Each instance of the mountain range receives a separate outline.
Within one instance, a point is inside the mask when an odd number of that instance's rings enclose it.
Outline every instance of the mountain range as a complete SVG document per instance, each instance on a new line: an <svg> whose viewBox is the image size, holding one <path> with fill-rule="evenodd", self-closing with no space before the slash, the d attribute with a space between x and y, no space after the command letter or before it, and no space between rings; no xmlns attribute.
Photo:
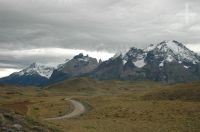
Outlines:
<svg viewBox="0 0 200 132"><path fill-rule="evenodd" d="M64 63L55 68L43 66L35 63L31 64L30 66L19 72L11 74L10 76L6 77L0 79L0 83L12 84L27 85L43 86L51 84L67 79L74 77L78 77L82 76L89 77L100 80L149 80L168 84L175 83L185 82L199 80L200 78L200 56L196 53L190 50L181 43L177 41L173 40L174 41L164 41L158 44L150 44L147 48L143 49L138 49L134 47L130 48L128 52L123 53L119 53L114 56L108 60L103 62L99 61L98 63L97 59L88 56L85 56L81 53L70 60L68 60Z"/></svg>

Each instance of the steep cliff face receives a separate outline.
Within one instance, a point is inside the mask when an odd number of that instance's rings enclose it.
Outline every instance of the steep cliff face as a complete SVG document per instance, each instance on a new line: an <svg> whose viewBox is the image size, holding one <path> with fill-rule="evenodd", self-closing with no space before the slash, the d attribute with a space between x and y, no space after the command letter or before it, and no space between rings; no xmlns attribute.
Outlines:
<svg viewBox="0 0 200 132"><path fill-rule="evenodd" d="M49 81L49 84L60 81L67 79L71 77L80 76L84 74L88 73L94 70L99 64L97 60L97 59L87 56L82 55L84 54L80 54L76 56L73 59L69 60L63 64L59 65L57 69L55 69Z"/></svg>

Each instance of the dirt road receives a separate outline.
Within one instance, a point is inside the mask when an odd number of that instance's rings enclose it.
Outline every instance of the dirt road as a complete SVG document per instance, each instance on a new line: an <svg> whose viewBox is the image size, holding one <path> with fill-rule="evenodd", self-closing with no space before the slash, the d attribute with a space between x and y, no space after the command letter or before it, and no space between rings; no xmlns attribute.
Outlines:
<svg viewBox="0 0 200 132"><path fill-rule="evenodd" d="M84 113L85 113L86 109L84 105L80 102L72 99L64 99L67 101L73 106L73 111L72 112L67 114L63 116L51 118L44 119L47 120L58 120L62 119L71 118L78 116L79 116Z"/></svg>

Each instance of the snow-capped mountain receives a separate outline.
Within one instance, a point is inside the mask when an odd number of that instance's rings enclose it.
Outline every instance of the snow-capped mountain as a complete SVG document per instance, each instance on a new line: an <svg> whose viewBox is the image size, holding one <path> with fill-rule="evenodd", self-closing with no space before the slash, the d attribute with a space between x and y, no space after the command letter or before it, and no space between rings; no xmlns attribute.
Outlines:
<svg viewBox="0 0 200 132"><path fill-rule="evenodd" d="M0 81L2 83L10 84L21 85L29 85L40 86L44 85L51 76L53 72L54 68L50 67L45 67L47 66L36 64L38 63L33 63L28 67L24 69L19 72L16 72L7 77L1 78Z"/></svg>
<svg viewBox="0 0 200 132"><path fill-rule="evenodd" d="M14 73L14 75L25 76L38 74L39 75L46 78L50 78L53 72L54 68L50 67L45 67L47 66L36 64L38 63L34 63L32 64L28 67L19 72Z"/></svg>
<svg viewBox="0 0 200 132"><path fill-rule="evenodd" d="M136 67L141 68L144 66L145 66L145 59L146 59L152 55L153 55L151 59L160 60L160 66L163 66L163 63L166 62L173 62L184 63L185 65L192 64L196 64L200 62L200 59L197 53L195 53L184 46L183 44L173 40L174 41L164 41L158 44L154 45L152 44L147 47L147 48L142 50L142 49L131 48L124 56L122 56L124 64L129 60L132 60Z"/></svg>
<svg viewBox="0 0 200 132"><path fill-rule="evenodd" d="M163 59L170 62L173 61L178 61L180 63L192 63L194 64L199 63L200 60L198 55L184 46L183 44L176 41L165 41L161 42L161 43L157 45L156 44L154 48L147 48L146 52L151 52L151 51L155 54L157 54L163 57Z"/></svg>
<svg viewBox="0 0 200 132"><path fill-rule="evenodd" d="M181 43L173 40L174 41L164 41L158 44L150 44L147 48L143 49L131 48L126 52L118 54L108 60L103 62L101 61L99 62L94 58L80 54L76 56L70 60L67 59L63 64L59 65L56 69L36 64L36 63L31 64L30 66L19 72L14 73L7 77L0 79L0 83L13 84L27 85L42 86L47 85L73 77L85 76L103 80L117 79L120 80L151 80L166 83L173 83L184 82L189 81L200 80L200 56L187 48Z"/></svg>
<svg viewBox="0 0 200 132"><path fill-rule="evenodd" d="M184 46L183 44L173 40L174 41L164 41L158 44L153 45L153 44L149 45L146 49L139 49L132 47L128 52L120 54L115 55L114 57L109 60L104 62L96 69L92 72L90 76L100 79L111 79L134 80L141 80L145 79L164 82L169 83L181 82L200 79L200 56L195 53Z"/></svg>

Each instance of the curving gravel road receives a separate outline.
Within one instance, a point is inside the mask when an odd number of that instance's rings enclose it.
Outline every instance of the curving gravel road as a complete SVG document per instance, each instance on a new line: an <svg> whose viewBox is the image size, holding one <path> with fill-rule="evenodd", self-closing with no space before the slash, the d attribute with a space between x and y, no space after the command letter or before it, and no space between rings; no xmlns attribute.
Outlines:
<svg viewBox="0 0 200 132"><path fill-rule="evenodd" d="M86 108L85 107L81 102L71 99L64 99L73 105L74 108L72 112L67 114L63 116L51 118L44 119L47 120L58 120L68 118L72 118L78 116L79 116L84 113L86 112Z"/></svg>

